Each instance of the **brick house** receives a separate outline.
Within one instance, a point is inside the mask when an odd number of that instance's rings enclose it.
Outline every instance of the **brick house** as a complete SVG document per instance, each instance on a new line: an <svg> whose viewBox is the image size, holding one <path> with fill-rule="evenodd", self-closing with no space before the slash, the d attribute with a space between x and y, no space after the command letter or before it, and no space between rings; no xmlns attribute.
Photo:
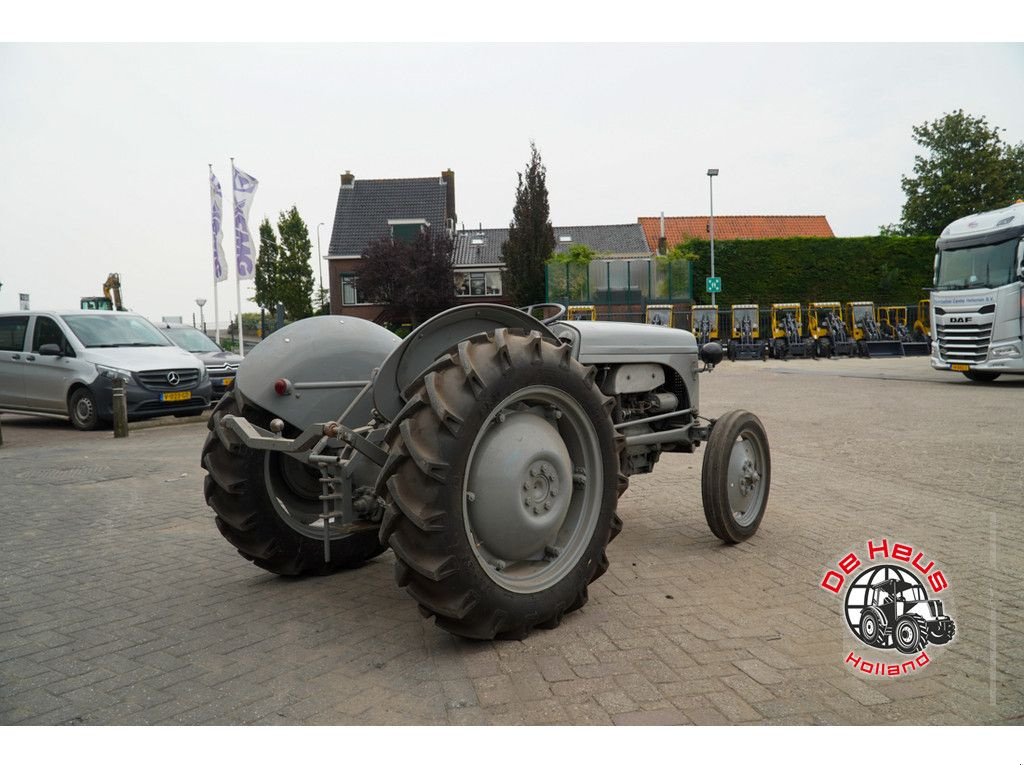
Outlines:
<svg viewBox="0 0 1024 768"><path fill-rule="evenodd" d="M331 314L348 314L376 321L383 307L362 301L356 288L354 278L361 268L361 255L370 242L389 236L401 240L413 240L423 228L442 227L453 233L457 219L455 208L454 173L450 168L436 177L357 180L349 170L342 174L331 238L326 258L328 263Z"/></svg>

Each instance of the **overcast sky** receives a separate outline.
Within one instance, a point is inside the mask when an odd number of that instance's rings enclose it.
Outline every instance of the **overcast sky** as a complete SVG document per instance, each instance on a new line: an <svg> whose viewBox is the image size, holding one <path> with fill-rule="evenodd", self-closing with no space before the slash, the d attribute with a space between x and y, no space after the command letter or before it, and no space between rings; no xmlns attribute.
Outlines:
<svg viewBox="0 0 1024 768"><path fill-rule="evenodd" d="M547 166L552 218L556 225L623 224L643 215L700 215L708 213L708 166L721 168L714 188L716 214L825 214L838 236L872 235L901 216L900 175L911 171L915 149L910 127L959 108L1006 129L1005 141L1024 141L1024 45L973 44L853 45L664 45L16 45L0 45L0 310L17 309L18 293L30 293L33 309L77 307L81 296L98 294L108 272L121 273L126 304L152 319L181 314L190 323L197 296L207 298L207 320L213 315L208 163L212 163L230 203L230 158L260 181L249 225L255 239L260 220L295 204L309 227L315 255L318 222L326 255L341 173L349 168L358 178L433 176L450 167L455 172L457 214L465 226L507 227L513 203L516 174L528 160L529 140L535 139ZM221 318L235 309L232 224L227 220L224 241L232 278L219 286ZM251 294L252 282L242 282L243 297Z"/></svg>

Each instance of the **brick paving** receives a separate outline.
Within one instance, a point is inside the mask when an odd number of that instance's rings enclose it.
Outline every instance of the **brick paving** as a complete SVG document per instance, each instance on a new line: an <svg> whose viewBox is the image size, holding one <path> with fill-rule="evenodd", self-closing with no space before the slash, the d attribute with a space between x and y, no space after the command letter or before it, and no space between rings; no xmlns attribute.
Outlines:
<svg viewBox="0 0 1024 768"><path fill-rule="evenodd" d="M652 476L635 477L619 508L626 527L609 549L611 570L591 588L591 602L553 631L537 631L524 641L483 643L458 640L436 629L393 582L390 553L359 569L322 579L277 579L246 562L220 537L202 497L198 455L205 427L192 423L138 430L126 441L75 432L65 424L5 415L0 464L0 724L889 724L1020 723L1024 715L1024 599L1021 594L1024 413L1024 378L982 386L929 370L925 359L727 363L702 379L702 411L711 416L739 406L761 415L772 441L773 481L767 517L755 538L734 548L720 545L705 525L698 488L702 454L664 456ZM848 652L873 655L845 629L840 600L817 586L825 570L847 552L882 536L912 544L938 563L952 584L941 596L959 628L953 644L932 651L932 664L904 679L874 678L842 666Z"/></svg>

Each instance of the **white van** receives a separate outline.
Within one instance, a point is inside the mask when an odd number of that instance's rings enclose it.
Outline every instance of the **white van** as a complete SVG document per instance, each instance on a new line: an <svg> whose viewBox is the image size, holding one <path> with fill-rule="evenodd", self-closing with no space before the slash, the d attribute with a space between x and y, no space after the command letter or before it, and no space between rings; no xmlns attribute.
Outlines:
<svg viewBox="0 0 1024 768"><path fill-rule="evenodd" d="M152 323L137 314L117 311L78 310L65 312L33 311L0 313L0 411L67 417L77 429L88 430L113 420L112 389L114 378L125 378L129 419L169 415L198 415L210 405L211 385L204 365L197 358L171 343Z"/></svg>

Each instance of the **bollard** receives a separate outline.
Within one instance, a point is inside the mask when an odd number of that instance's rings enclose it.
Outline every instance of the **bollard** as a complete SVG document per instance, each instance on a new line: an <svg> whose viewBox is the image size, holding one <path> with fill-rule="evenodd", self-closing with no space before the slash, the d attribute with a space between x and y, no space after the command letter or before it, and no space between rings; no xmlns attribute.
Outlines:
<svg viewBox="0 0 1024 768"><path fill-rule="evenodd" d="M113 404L114 438L128 438L127 404L126 397L126 380L122 378L115 378L113 385Z"/></svg>

